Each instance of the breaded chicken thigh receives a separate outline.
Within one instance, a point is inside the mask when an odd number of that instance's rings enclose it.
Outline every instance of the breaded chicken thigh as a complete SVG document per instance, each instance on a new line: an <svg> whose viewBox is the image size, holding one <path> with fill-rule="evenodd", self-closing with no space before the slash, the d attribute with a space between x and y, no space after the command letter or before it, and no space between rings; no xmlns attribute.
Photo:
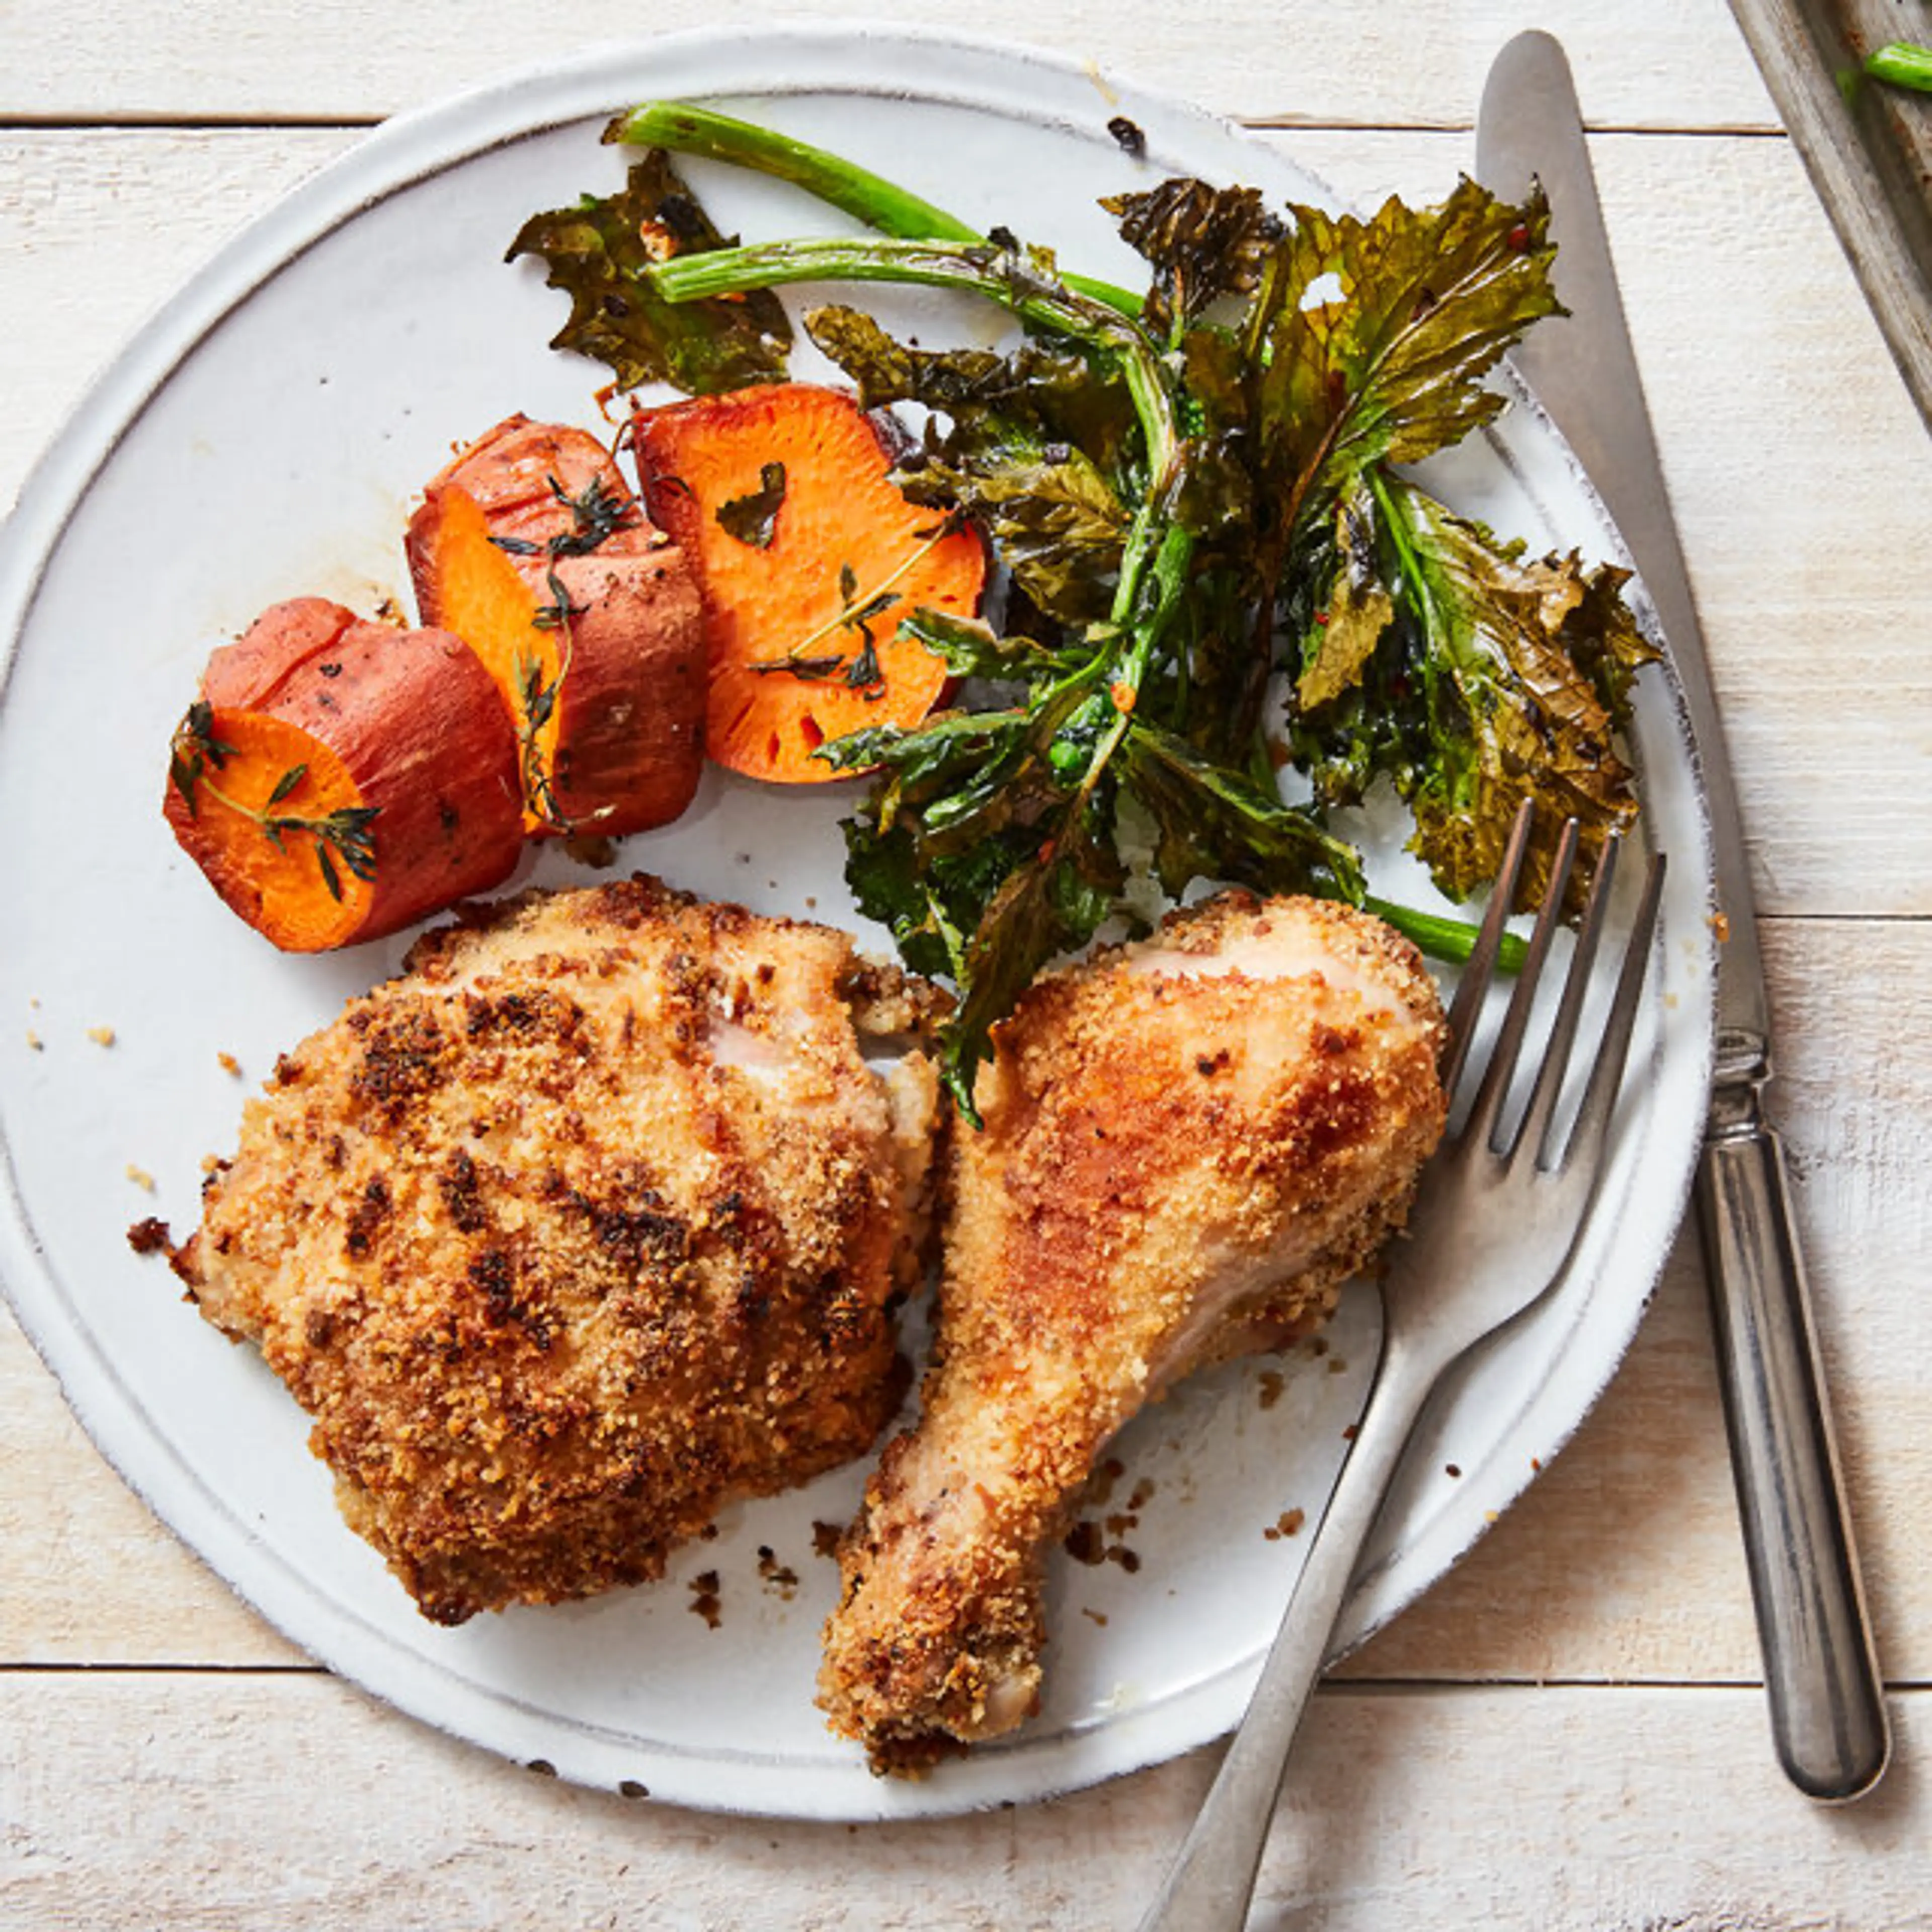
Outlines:
<svg viewBox="0 0 1932 1932"><path fill-rule="evenodd" d="M913 1052L886 1078L862 1057L861 1034L902 1031L916 1019L921 985L860 961L844 934L684 897L642 877L584 890L529 894L420 940L404 971L287 1054L245 1116L238 1153L206 1184L202 1226L174 1258L209 1322L254 1344L314 1420L311 1446L333 1468L343 1515L380 1551L428 1618L448 1624L510 1602L550 1602L661 1574L669 1550L702 1528L728 1498L776 1492L865 1451L903 1390L892 1305L920 1276L936 1083L929 1061Z"/></svg>
<svg viewBox="0 0 1932 1932"><path fill-rule="evenodd" d="M842 1599L827 1627L819 1697L835 1730L865 1743L878 1770L916 1772L950 1750L1012 1730L1037 1706L1044 1562L1109 1438L1142 1407L1193 1368L1311 1330L1405 1216L1420 1167L1441 1136L1446 1110L1437 1070L1444 1026L1435 987L1409 943L1370 916L1323 902L1231 893L1171 920L1159 934L1038 981L999 1029L975 1091L985 1126L955 1133L937 1341L916 1426L890 1444L842 1550Z"/></svg>

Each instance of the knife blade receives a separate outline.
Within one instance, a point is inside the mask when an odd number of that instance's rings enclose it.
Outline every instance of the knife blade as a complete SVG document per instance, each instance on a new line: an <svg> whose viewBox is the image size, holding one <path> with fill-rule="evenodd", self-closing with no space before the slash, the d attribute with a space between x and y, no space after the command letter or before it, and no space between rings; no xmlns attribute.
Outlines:
<svg viewBox="0 0 1932 1932"><path fill-rule="evenodd" d="M1714 1076L1696 1193L1736 1482L1776 1749L1788 1776L1809 1796L1831 1802L1858 1797L1877 1782L1890 1756L1888 1721L1837 1457L1781 1146L1763 1106L1772 1068L1769 1013L1741 818L1702 634L1627 324L1568 62L1552 37L1532 31L1509 41L1492 67L1478 112L1477 176L1492 192L1516 200L1539 180L1550 201L1556 288L1570 317L1543 324L1511 358L1574 451L1622 536L1653 608L1683 692L1711 815L1718 950Z"/></svg>

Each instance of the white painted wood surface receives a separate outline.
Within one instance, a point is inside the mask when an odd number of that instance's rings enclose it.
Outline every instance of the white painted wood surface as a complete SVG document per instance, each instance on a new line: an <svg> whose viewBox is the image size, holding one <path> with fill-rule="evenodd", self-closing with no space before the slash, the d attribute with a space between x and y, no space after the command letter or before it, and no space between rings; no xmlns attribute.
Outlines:
<svg viewBox="0 0 1932 1932"><path fill-rule="evenodd" d="M271 0L190 0L158 8L135 0L10 0L4 11L14 56L0 76L0 112L28 119L371 119L566 50L700 28L754 28L761 21L868 20L962 30L1039 45L1181 93L1235 116L1328 124L1468 126L1493 50L1516 31L1554 25L1574 51L1586 112L1599 125L1775 128L1775 111L1721 4L1574 0L1553 8L1530 0L1463 0L1424 11L1398 0L1283 8L1276 0L1222 0L1214 8L1138 0L989 0L956 16L894 0L795 0L780 8L754 0L662 0L644 14L628 0L578 0L565 17L537 20L515 0L469 0L458 10L424 0L346 0L308 9Z"/></svg>
<svg viewBox="0 0 1932 1932"><path fill-rule="evenodd" d="M1440 193L1469 154L1466 128L1489 55L1519 26L1552 27L1575 61L1630 314L1731 729L1764 906L1785 1082L1779 1094L1900 1742L1899 1763L1874 1799L1835 1815L1798 1799L1771 1764L1695 1251L1683 1243L1627 1366L1576 1442L1457 1573L1360 1655L1320 1700L1266 1874L1260 1923L1337 1928L1931 1925L1932 1316L1920 1286L1932 1232L1932 630L1921 583L1932 452L1718 0L1468 0L1426 12L1396 6L1066 4L982 8L975 25L1107 61L1228 111L1292 125L1277 137L1348 194ZM0 1324L0 1927L1114 1926L1130 1924L1210 1773L1211 1753L1035 1810L866 1832L711 1820L563 1790L429 1734L313 1670L156 1526L98 1460L16 1329ZM226 232L354 137L350 128L538 53L529 11L494 0L296 9L278 0L155 9L137 0L15 0L0 99L0 505L117 342ZM589 0L541 31L559 49L638 31L635 9ZM670 2L651 28L768 18L772 9ZM27 1021L0 1015L0 1079Z"/></svg>

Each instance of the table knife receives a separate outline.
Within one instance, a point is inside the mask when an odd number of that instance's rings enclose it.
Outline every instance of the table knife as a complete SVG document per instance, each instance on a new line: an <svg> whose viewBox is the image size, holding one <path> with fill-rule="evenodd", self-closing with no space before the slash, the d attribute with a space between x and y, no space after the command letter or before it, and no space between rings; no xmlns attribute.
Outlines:
<svg viewBox="0 0 1932 1932"><path fill-rule="evenodd" d="M1570 445L1623 536L1676 668L1704 781L1714 848L1717 975L1714 1082L1695 1192L1743 1534L1761 1646L1774 1743L1786 1772L1810 1797L1843 1802L1872 1788L1889 1758L1888 1724L1844 1496L1780 1142L1766 1118L1763 1095L1772 1072L1769 1014L1739 812L1700 630L1622 307L1570 70L1556 40L1532 31L1510 40L1492 68L1478 116L1477 175L1491 191L1514 200L1538 179L1550 200L1556 290L1570 316L1541 324L1512 360Z"/></svg>

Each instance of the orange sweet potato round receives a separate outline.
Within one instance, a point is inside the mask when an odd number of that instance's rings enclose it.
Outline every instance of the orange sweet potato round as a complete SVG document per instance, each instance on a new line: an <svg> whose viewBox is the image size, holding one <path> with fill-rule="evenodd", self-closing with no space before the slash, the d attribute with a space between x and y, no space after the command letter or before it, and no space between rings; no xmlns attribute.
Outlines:
<svg viewBox="0 0 1932 1932"><path fill-rule="evenodd" d="M872 422L845 392L806 385L768 385L643 412L634 419L634 440L648 511L694 560L701 584L709 673L705 737L710 756L732 770L790 783L829 780L840 774L815 753L826 741L872 725L915 725L938 704L949 681L945 664L915 640L897 636L900 620L921 605L965 616L976 612L986 575L984 545L970 530L946 530L943 513L910 502L890 480L890 457Z"/></svg>
<svg viewBox="0 0 1932 1932"><path fill-rule="evenodd" d="M682 554L646 517L603 447L585 431L514 417L496 426L434 479L408 529L406 548L421 621L454 632L472 648L501 693L518 734L526 831L536 835L572 831L619 836L670 822L689 804L703 767L704 645L697 587Z"/></svg>
<svg viewBox="0 0 1932 1932"><path fill-rule="evenodd" d="M164 812L177 838L232 910L286 951L316 951L380 937L504 880L520 855L521 824L515 736L494 684L462 641L446 632L373 624L322 598L300 598L272 608L238 640L214 652L203 674L200 698L176 734Z"/></svg>

